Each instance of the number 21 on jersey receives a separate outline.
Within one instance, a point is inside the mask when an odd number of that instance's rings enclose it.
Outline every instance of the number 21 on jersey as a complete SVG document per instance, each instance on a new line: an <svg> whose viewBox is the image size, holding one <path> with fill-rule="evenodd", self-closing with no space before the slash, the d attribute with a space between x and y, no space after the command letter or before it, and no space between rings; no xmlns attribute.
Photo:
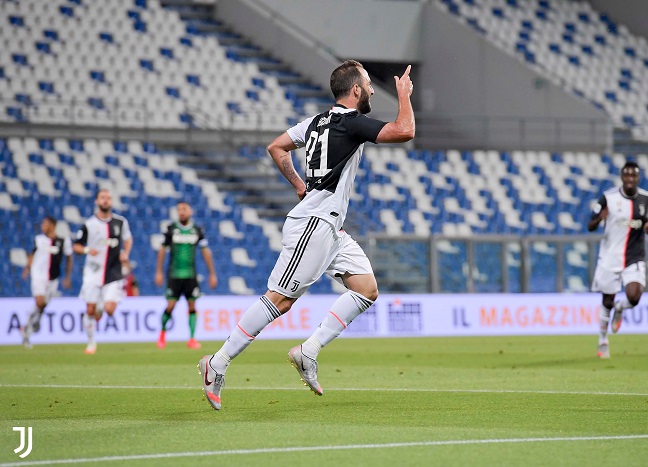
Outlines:
<svg viewBox="0 0 648 467"><path fill-rule="evenodd" d="M317 178L322 177L329 173L332 170L328 166L328 139L329 129L327 128L320 134L316 131L311 131L310 135L305 147L306 151L306 178Z"/></svg>

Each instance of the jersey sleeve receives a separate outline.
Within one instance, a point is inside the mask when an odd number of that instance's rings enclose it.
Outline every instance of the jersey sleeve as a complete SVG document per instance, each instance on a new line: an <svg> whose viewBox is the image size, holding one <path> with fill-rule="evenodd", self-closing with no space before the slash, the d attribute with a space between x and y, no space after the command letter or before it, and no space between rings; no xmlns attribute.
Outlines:
<svg viewBox="0 0 648 467"><path fill-rule="evenodd" d="M198 233L198 241L197 246L201 248L205 248L209 245L208 240L205 236L202 228L198 227L197 229Z"/></svg>
<svg viewBox="0 0 648 467"><path fill-rule="evenodd" d="M73 252L71 239L68 237L66 237L63 242L63 254L66 256L71 256Z"/></svg>
<svg viewBox="0 0 648 467"><path fill-rule="evenodd" d="M591 219L593 219L597 217L604 207L605 208L607 205L607 200L605 196L606 195L602 195L597 202L592 205Z"/></svg>
<svg viewBox="0 0 648 467"><path fill-rule="evenodd" d="M37 246L36 239L34 239L33 243L33 247L31 253L32 255L36 252L37 248Z"/></svg>
<svg viewBox="0 0 648 467"><path fill-rule="evenodd" d="M83 224L81 228L77 231L74 243L79 244L86 245L88 238L88 232L86 224Z"/></svg>
<svg viewBox="0 0 648 467"><path fill-rule="evenodd" d="M347 127L349 134L359 139L363 142L370 142L375 143L378 135L382 129L387 123L382 121L371 118L364 115L358 115L357 117L347 119Z"/></svg>
<svg viewBox="0 0 648 467"><path fill-rule="evenodd" d="M169 224L167 227L166 231L164 233L164 240L162 244L163 247L170 247L172 242L172 228L173 224Z"/></svg>
<svg viewBox="0 0 648 467"><path fill-rule="evenodd" d="M306 119L294 126L287 130L287 132L290 137L295 145L299 148L304 147L308 138L306 136L307 131L309 126L315 117L314 116Z"/></svg>
<svg viewBox="0 0 648 467"><path fill-rule="evenodd" d="M131 239L132 238L132 234L130 229L128 219L124 218L122 227L121 232L121 237L122 241L126 241Z"/></svg>

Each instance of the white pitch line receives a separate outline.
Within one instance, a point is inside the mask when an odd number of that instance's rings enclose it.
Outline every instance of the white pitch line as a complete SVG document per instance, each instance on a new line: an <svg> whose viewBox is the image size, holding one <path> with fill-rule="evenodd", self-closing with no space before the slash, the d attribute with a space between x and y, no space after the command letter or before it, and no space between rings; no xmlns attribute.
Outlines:
<svg viewBox="0 0 648 467"><path fill-rule="evenodd" d="M648 434L638 434L634 435L606 436L571 437L533 438L476 439L472 440L449 440L395 443L342 445L306 446L275 448L242 449L232 450L183 452L99 457L91 458L82 458L58 459L35 461L26 461L0 464L0 467L12 467L32 465L74 464L79 463L127 461L189 457L199 457L233 455L242 455L276 453L285 453L342 450L398 448L411 447L423 447L457 445L468 445L518 443L553 442L584 441L631 440L640 439L648 439Z"/></svg>
<svg viewBox="0 0 648 467"><path fill-rule="evenodd" d="M413 388L343 388L331 387L325 390L330 391L381 392L397 392L458 393L513 394L537 394L560 395L638 396L647 397L648 393L579 391L544 390L468 389ZM201 386L155 386L103 385L74 385L52 384L0 384L0 388L43 388L54 389L58 388L67 389L103 389L166 390L200 390ZM304 391L303 387L298 385L294 387L265 387L247 386L243 387L235 386L226 386L226 390L283 391Z"/></svg>

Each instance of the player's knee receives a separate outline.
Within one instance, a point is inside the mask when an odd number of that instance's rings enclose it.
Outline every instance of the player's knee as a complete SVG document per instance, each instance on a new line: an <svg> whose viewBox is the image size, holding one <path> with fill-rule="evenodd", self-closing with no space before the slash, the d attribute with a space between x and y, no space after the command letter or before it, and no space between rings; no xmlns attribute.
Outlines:
<svg viewBox="0 0 648 467"><path fill-rule="evenodd" d="M111 302L109 303L104 304L104 310L107 314L111 316L113 315L116 308L116 304Z"/></svg>
<svg viewBox="0 0 648 467"><path fill-rule="evenodd" d="M602 303L604 307L608 309L612 309L614 306L614 296L610 297L612 298L605 297L603 298Z"/></svg>
<svg viewBox="0 0 648 467"><path fill-rule="evenodd" d="M374 302L376 301L379 295L379 291L378 290L377 285L374 287L370 288L362 294L365 298Z"/></svg>
<svg viewBox="0 0 648 467"><path fill-rule="evenodd" d="M639 302L641 297L641 293L636 293L638 294L632 294L628 295L628 301L632 307L635 307Z"/></svg>
<svg viewBox="0 0 648 467"><path fill-rule="evenodd" d="M44 297L37 297L36 300L36 306L41 310L45 308L47 303L46 302Z"/></svg>

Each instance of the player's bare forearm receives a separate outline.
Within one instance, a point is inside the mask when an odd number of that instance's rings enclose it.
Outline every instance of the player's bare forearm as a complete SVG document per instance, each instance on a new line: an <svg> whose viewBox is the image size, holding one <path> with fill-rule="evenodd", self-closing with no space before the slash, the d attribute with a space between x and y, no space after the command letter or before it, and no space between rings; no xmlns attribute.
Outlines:
<svg viewBox="0 0 648 467"><path fill-rule="evenodd" d="M605 220L608 216L608 210L607 206L603 208L602 208L601 212L595 217L589 221L589 222L587 226L589 232L596 230L601 222Z"/></svg>
<svg viewBox="0 0 648 467"><path fill-rule="evenodd" d="M397 128L403 135L404 140L408 141L414 138L415 134L415 118L413 109L409 95L399 96L399 109L397 117L394 123Z"/></svg>
<svg viewBox="0 0 648 467"><path fill-rule="evenodd" d="M77 254L84 254L85 252L85 247L83 244L79 243L75 243L73 246L73 252Z"/></svg>
<svg viewBox="0 0 648 467"><path fill-rule="evenodd" d="M600 218L597 218L590 220L587 226L589 232L590 231L591 232L597 229L601 221L601 219Z"/></svg>
<svg viewBox="0 0 648 467"><path fill-rule="evenodd" d="M133 239L131 238L129 239L124 241L124 247L123 251L126 256L127 259L130 255L130 253L132 249L133 243Z"/></svg>
<svg viewBox="0 0 648 467"><path fill-rule="evenodd" d="M74 256L70 255L66 257L66 278L69 280L71 278L71 274L73 269L73 257Z"/></svg>
<svg viewBox="0 0 648 467"><path fill-rule="evenodd" d="M33 254L29 254L28 257L27 261L22 274L24 279L25 279L28 277L33 259Z"/></svg>
<svg viewBox="0 0 648 467"><path fill-rule="evenodd" d="M156 274L162 274L163 265L166 252L165 246L161 246L159 250L158 250L156 266Z"/></svg>
<svg viewBox="0 0 648 467"><path fill-rule="evenodd" d="M295 189L300 199L304 196L306 189L305 183L296 171L292 162L290 151L297 148L287 133L283 133L270 144L267 149L278 169L286 179Z"/></svg>
<svg viewBox="0 0 648 467"><path fill-rule="evenodd" d="M216 274L214 266L213 257L211 251L207 248L203 248L202 251L203 257L207 267L210 274L215 276Z"/></svg>

